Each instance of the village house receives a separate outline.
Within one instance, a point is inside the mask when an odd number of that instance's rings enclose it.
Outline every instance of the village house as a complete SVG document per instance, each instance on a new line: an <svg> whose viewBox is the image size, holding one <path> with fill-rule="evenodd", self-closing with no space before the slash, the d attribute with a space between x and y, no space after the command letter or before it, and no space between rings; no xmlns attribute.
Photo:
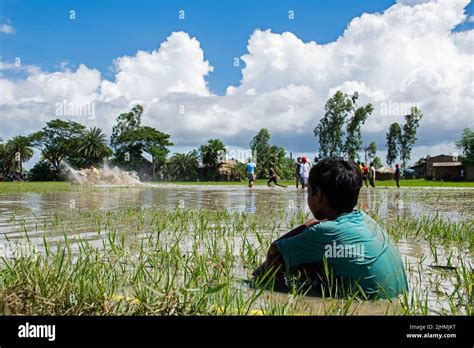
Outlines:
<svg viewBox="0 0 474 348"><path fill-rule="evenodd" d="M462 172L464 172L464 177L468 179L466 168L462 163L458 156L441 154L436 156L428 156L425 158L420 159L416 165L409 167L414 170L416 178L425 178L429 179L449 181L453 180L454 181L462 179ZM470 167L470 172L474 173L474 168Z"/></svg>

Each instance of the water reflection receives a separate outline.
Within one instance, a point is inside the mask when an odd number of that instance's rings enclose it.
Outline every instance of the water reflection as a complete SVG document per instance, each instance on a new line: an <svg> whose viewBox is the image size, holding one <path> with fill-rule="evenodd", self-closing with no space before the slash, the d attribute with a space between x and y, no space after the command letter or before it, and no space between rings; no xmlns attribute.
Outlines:
<svg viewBox="0 0 474 348"><path fill-rule="evenodd" d="M121 208L148 208L167 209L176 207L211 210L222 209L258 214L265 214L279 212L308 211L306 200L307 196L306 192L292 188L283 189L279 188L255 187L251 189L238 186L166 186L162 185L137 188L104 188L87 191L51 193L40 194L30 193L0 196L0 226L4 225L5 221L14 215L23 218L42 218L58 212L73 209L90 209L113 210ZM367 189L363 188L359 198L358 207L383 219L390 219L405 214L417 216L424 214L438 214L452 220L474 217L474 190L407 189L401 190L387 188Z"/></svg>
<svg viewBox="0 0 474 348"><path fill-rule="evenodd" d="M0 240L24 237L24 231L14 231L14 220L26 220L26 231L35 231L35 224L40 223L42 218L61 212L69 212L73 218L75 213L92 209L113 210L124 208L135 208L172 209L176 207L209 210L225 209L264 216L271 216L292 215L299 211L309 212L307 206L307 192L290 188L284 189L278 188L256 187L249 189L243 186L186 186L156 185L152 186L131 188L100 188L82 191L38 194L34 193L16 194L0 196ZM421 189L363 188L359 197L358 208L376 215L381 219L392 219L405 214L416 216L438 214L451 220L472 219L474 215L474 189ZM437 277L438 270L429 267L435 263L428 244L400 241L398 247L407 266L417 270L408 274L411 288L429 289L431 281ZM84 226L78 225L67 231L72 241L76 236L85 239L99 247L102 242L103 235L99 234L96 226ZM359 314L384 314L387 303L377 304L368 303L356 309ZM428 300L431 307L449 310L449 303L439 299L435 293L429 293ZM317 312L326 302L321 299L309 298L303 302ZM451 253L460 254L464 250L450 247L448 251L439 249L439 258L445 263ZM40 245L44 242L40 227L37 233L29 232L29 238L36 245ZM60 243L63 237L63 230L47 236L49 242ZM242 242L237 237L233 244L238 245ZM447 283L443 280L441 285L449 288ZM282 295L282 301L286 300L287 295ZM467 262L472 258L467 254ZM122 227L124 233L130 232ZM275 298L281 295L274 293ZM420 273L424 276L417 278ZM72 247L77 247L73 242Z"/></svg>

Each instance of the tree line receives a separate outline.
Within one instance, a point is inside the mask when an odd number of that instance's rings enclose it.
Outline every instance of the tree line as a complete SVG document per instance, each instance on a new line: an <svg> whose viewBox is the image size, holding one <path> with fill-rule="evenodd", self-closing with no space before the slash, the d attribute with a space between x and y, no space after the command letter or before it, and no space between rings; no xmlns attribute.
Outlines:
<svg viewBox="0 0 474 348"><path fill-rule="evenodd" d="M40 159L29 172L29 180L53 181L65 179L65 164L75 169L86 168L91 166L100 167L106 163L127 170L133 170L151 179L184 180L203 180L207 181L223 179L219 169L226 160L226 147L220 139L211 139L201 146L186 153L177 153L168 158L169 147L173 145L169 135L154 128L142 124L143 109L142 105L136 105L128 112L120 114L117 118L109 142L102 129L95 127L89 128L75 121L56 119L49 121L41 130L27 136L15 136L4 144L0 144L0 172L6 177L23 173L23 164L33 158L34 148L41 152ZM232 179L245 178L245 160L250 159L258 162L258 176L267 176L266 171L271 164L283 179L291 179L293 172L293 161L287 157L284 148L270 144L270 134L267 129L261 129L249 144L256 158L246 158L236 162L232 169ZM151 163L146 158L146 153L152 158Z"/></svg>
<svg viewBox="0 0 474 348"><path fill-rule="evenodd" d="M355 161L373 162L376 167L382 166L381 160L376 156L377 150L377 145L374 141L364 146L362 139L362 127L374 110L373 104L359 106L358 101L359 97L358 92L348 95L338 90L325 104L325 113L314 130L314 134L319 141L320 157L337 156L344 156ZM393 165L399 156L402 162L402 167L405 168L409 160L413 146L417 140L416 133L423 115L418 108L412 107L409 114L405 116L405 123L402 127L398 123L394 123L390 126L386 136L387 142L387 156L386 160L389 165ZM364 158L360 158L360 153L364 151Z"/></svg>
<svg viewBox="0 0 474 348"><path fill-rule="evenodd" d="M201 180L205 181L222 179L220 169L226 158L226 145L219 139L211 139L197 148L185 153L177 153L169 157L169 147L173 145L169 135L154 128L142 124L143 109L142 105L136 105L128 112L120 114L117 118L109 141L102 129L95 127L89 128L75 121L56 119L49 121L41 130L26 136L15 136L4 143L0 144L0 173L6 176L12 173L23 173L23 164L31 159L36 148L41 154L40 159L29 172L29 179L34 180L64 180L64 162L76 169L92 166L101 167L105 162L126 170L134 170L138 172L151 167L150 179L157 179L190 181ZM318 140L319 150L317 157L342 156L358 161L373 162L377 168L383 164L377 155L377 146L375 142L364 144L362 140L362 127L374 111L373 104L358 105L359 94L356 92L350 96L338 90L325 104L325 111L314 130L314 134ZM249 147L253 158L239 158L232 167L232 175L234 179L245 178L245 160L251 159L257 163L256 177L265 177L268 173L268 169L271 165L282 179L292 179L295 170L294 159L286 153L283 147L270 143L271 136L267 128L263 128L250 140ZM405 116L405 124L392 123L386 134L387 157L386 161L390 166L400 159L404 168L410 159L412 149L417 139L416 133L423 115L419 109L412 107L410 113ZM462 150L466 160L474 162L473 132L466 128L456 146ZM145 154L151 156L151 161L147 160Z"/></svg>

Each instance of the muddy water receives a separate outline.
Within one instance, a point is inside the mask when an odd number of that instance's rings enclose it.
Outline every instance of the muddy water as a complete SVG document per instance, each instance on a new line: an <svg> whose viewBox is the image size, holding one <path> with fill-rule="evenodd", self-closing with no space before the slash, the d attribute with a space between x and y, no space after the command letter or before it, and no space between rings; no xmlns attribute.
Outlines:
<svg viewBox="0 0 474 348"><path fill-rule="evenodd" d="M154 207L159 208L170 208L178 206L185 208L195 208L208 210L225 209L260 214L296 209L307 210L306 199L307 193L293 188L278 188L256 187L250 190L241 186L148 185L143 187L129 188L117 188L105 187L75 192L61 192L41 194L33 193L0 196L0 227L10 216L39 218L48 216L58 211L66 211L72 209L93 209L144 208ZM383 219L408 214L416 216L438 214L451 220L456 220L474 217L474 189L404 188L400 189L390 188L364 189L359 197L359 208L375 214Z"/></svg>
<svg viewBox="0 0 474 348"><path fill-rule="evenodd" d="M93 209L113 210L120 208L163 208L167 209L175 207L211 210L222 209L245 212L262 216L277 212L291 212L299 209L307 211L306 200L307 194L294 188L270 188L257 186L250 190L243 186L146 185L141 187L123 188L103 187L81 191L38 194L34 193L18 194L0 196L0 243L7 237L20 237L10 228L17 220L30 221L31 228L40 219L59 212L69 212L76 209L84 210ZM474 189L401 188L384 188L370 189L362 188L358 207L383 219L390 219L402 215L411 215L416 216L437 214L452 221L456 221L474 218ZM400 242L398 246L407 267L415 268L420 266L420 259L424 259L422 269L409 275L410 287L427 288L428 283L439 276L439 271L428 266L433 263L433 257L428 244L409 242ZM356 305L348 311L359 314L380 314L397 312L397 307L387 301L375 303L371 302ZM321 313L328 305L327 301L315 298L306 298L301 305L301 312ZM97 235L78 226L66 233L94 242ZM442 262L448 258L450 253L458 254L467 252L453 247L449 250L439 250L438 257ZM430 307L448 310L444 301L434 296L430 296ZM268 293L264 295L285 302L289 295ZM472 251L464 257L468 262L472 262ZM33 236L32 240L42 241L41 236ZM420 272L424 273L422 277L416 276ZM441 282L441 286L450 286Z"/></svg>

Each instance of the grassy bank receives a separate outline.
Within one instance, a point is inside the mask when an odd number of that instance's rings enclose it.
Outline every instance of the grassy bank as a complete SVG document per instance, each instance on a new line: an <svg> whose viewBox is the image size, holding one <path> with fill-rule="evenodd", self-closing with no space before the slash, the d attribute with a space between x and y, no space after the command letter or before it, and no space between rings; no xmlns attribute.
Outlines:
<svg viewBox="0 0 474 348"><path fill-rule="evenodd" d="M22 193L38 193L59 192L63 192L76 190L80 187L72 185L68 182L0 182L0 195Z"/></svg>
<svg viewBox="0 0 474 348"><path fill-rule="evenodd" d="M72 185L68 182L0 182L0 195L22 193L39 193L60 192L84 190L86 188L80 186ZM412 180L401 180L401 187L431 187L474 188L474 182L448 182L430 181L422 179L416 179ZM163 182L153 182L151 183L181 185L203 185L216 186L225 185L246 187L248 182L221 182L217 181L207 182ZM377 181L377 187L396 187L395 181ZM278 183L294 188L296 182L288 180L283 180ZM267 184L265 180L257 180L255 185L260 186L266 186ZM91 186L89 189L93 189Z"/></svg>
<svg viewBox="0 0 474 348"><path fill-rule="evenodd" d="M459 188L463 187L474 188L474 181L452 182L435 181L422 179L405 179L400 181L401 187L448 187ZM388 180L386 181L377 181L375 185L382 187L395 187L397 183L393 180Z"/></svg>
<svg viewBox="0 0 474 348"><path fill-rule="evenodd" d="M400 181L400 185L403 187L451 187L456 188L461 187L474 188L474 181L455 182L451 182L433 181L422 179L405 179ZM247 182L226 182L212 181L204 182L156 182L166 184L189 185L228 185L247 186ZM377 181L375 186L382 187L395 187L397 183L393 180L387 180L385 181ZM280 180L279 183L291 187L295 187L295 180ZM268 181L259 179L255 183L255 185L260 186L266 186Z"/></svg>
<svg viewBox="0 0 474 348"><path fill-rule="evenodd" d="M466 254L472 255L473 242L472 237L473 221L454 223L437 217L418 219L406 216L387 222L381 222L396 241L409 241L427 243L424 253L416 263L405 261L410 282L411 292L391 301L385 300L368 302L358 293L349 294L343 299L328 298L317 301L309 301L295 284L287 295L280 296L247 284L253 270L263 259L270 243L283 232L304 221L309 217L301 212L285 216L263 216L225 211L132 209L120 209L115 211L92 211L61 213L32 223L19 220L13 229L18 233L11 241L24 246L34 239L37 252L2 259L0 270L0 310L6 314L82 315L233 315L266 314L270 315L293 314L347 315L364 313L375 308L385 314L473 314L473 279L471 266L465 262ZM78 226L83 227L83 235L64 235ZM287 221L281 225L274 221Z"/></svg>

